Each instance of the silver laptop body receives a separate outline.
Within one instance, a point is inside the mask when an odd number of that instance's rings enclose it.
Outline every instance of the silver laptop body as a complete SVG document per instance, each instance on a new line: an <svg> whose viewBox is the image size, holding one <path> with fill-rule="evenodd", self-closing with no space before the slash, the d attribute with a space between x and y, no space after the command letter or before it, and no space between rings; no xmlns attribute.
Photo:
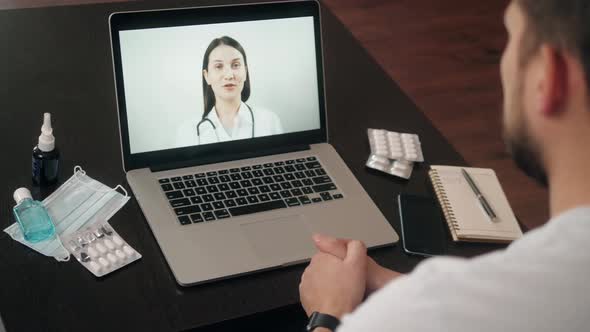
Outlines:
<svg viewBox="0 0 590 332"><path fill-rule="evenodd" d="M375 205L335 150L327 141L327 123L325 108L319 4L314 1L293 2L118 13L111 15L110 24L124 168L129 184L178 283L187 286L308 261L316 251L311 236L315 233L362 240L370 249L398 242L397 234ZM236 83L228 83L215 90L216 82L210 85L217 101L240 92L242 100L234 122L244 126L244 133L235 125L233 134L243 136L230 139L223 138L228 132L212 113L204 117L205 86L210 84L203 78L205 67L210 79L217 68L204 63L207 58L224 71L222 79ZM238 41L247 58L235 57L235 45L226 53L216 53L213 38L228 36ZM241 65L247 68L249 96L244 97L244 89L235 92L246 80L239 70ZM272 128L272 119L278 119L273 134L262 133L264 126ZM203 143L206 129L211 142ZM206 57L208 47L214 50Z"/></svg>

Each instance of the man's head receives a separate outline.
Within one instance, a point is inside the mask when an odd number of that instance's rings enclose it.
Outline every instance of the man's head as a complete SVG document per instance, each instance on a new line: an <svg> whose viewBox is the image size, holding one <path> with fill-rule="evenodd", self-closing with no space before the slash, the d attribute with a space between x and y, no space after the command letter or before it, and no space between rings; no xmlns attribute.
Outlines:
<svg viewBox="0 0 590 332"><path fill-rule="evenodd" d="M509 40L502 58L501 72L504 95L504 136L508 149L517 164L528 174L542 183L547 185L547 174L560 156L560 144L568 144L575 141L577 135L590 133L590 108L588 103L590 75L590 0L513 0L506 11L505 24L509 34ZM582 142L585 138L577 136Z"/></svg>

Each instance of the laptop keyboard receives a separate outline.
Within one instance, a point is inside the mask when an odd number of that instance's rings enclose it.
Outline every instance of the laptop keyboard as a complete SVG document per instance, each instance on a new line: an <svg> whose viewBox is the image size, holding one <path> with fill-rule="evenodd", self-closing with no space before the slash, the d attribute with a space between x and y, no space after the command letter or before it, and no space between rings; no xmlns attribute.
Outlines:
<svg viewBox="0 0 590 332"><path fill-rule="evenodd" d="M187 225L195 223L208 222L259 212L318 203L344 198L315 156L310 157L260 164L168 178L159 179L160 184L181 225Z"/></svg>

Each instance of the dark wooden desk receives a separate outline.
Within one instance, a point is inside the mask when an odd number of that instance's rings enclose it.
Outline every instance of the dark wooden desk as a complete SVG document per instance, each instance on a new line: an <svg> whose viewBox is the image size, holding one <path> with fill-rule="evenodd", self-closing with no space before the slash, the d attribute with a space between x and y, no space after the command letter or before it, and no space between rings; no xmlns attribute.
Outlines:
<svg viewBox="0 0 590 332"><path fill-rule="evenodd" d="M303 265L187 288L177 285L136 202L133 198L110 222L125 239L143 255L142 260L102 279L96 279L76 262L60 263L40 255L11 240L4 232L0 235L0 313L8 331L68 330L135 330L173 331L205 326L202 331L235 329L282 330L299 330L303 317L298 305L298 284ZM2 229L12 223L12 193L18 186L30 186L30 152L38 137L43 112L52 112L54 120L54 131L62 156L61 181L70 178L74 165L82 165L89 175L111 186L125 182L121 159L107 17L113 11L196 5L194 1L121 3L0 11L0 139L3 155L0 167L0 225ZM370 127L420 134L427 161L432 164L464 164L463 160L398 87L382 71L333 15L323 10L323 25L330 140L396 230L400 230L394 198L400 192L428 193L427 165L417 165L410 182L368 170L364 166L369 150L365 130ZM370 252L379 263L403 272L409 271L420 261L403 253L400 245ZM475 255L498 247L477 245L452 246L452 253L467 256ZM33 192L39 200L48 193L37 191ZM198 1L205 5L217 3L213 1ZM234 321L209 326L230 319Z"/></svg>

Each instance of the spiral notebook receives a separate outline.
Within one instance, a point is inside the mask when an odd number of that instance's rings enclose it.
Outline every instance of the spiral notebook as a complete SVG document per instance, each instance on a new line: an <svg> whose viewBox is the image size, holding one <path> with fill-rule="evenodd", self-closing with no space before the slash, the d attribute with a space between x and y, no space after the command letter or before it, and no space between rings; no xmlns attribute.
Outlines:
<svg viewBox="0 0 590 332"><path fill-rule="evenodd" d="M454 241L484 242L495 242L506 243L522 237L522 232L510 205L493 169L473 168L464 168L470 175L497 215L497 221L492 221L483 208L461 172L462 167L433 165L429 173L430 178L450 231Z"/></svg>

